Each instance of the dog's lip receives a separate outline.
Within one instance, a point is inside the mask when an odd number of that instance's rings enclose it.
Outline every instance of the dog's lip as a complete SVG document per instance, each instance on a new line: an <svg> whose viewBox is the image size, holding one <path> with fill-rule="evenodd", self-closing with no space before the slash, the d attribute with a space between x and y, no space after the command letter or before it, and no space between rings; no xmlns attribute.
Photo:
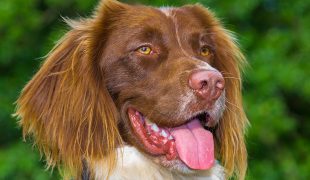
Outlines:
<svg viewBox="0 0 310 180"><path fill-rule="evenodd" d="M198 118L203 126L207 129L213 131L217 125L214 119L210 114L207 109L205 109L192 113L191 117L190 115L189 117L191 118L187 118L184 122L176 124L172 126L170 125L165 127L168 129L169 129L183 125L191 121L196 118ZM135 113L139 113L143 118L143 123L147 122L146 123L153 125L151 124L155 124L158 125L156 123L152 122L152 120L147 118L141 111L137 110L137 108L133 107L128 107L127 110L127 114L129 110L130 111L134 111Z"/></svg>
<svg viewBox="0 0 310 180"><path fill-rule="evenodd" d="M172 160L176 158L177 154L175 146L175 142L173 138L170 134L168 130L164 128L160 128L155 124L154 123L146 122L146 120L144 116L138 111L134 108L128 108L127 112L132 125L133 130L135 133L139 138L146 150L150 153L154 155L165 155L168 160Z"/></svg>
<svg viewBox="0 0 310 180"><path fill-rule="evenodd" d="M210 114L207 110L202 110L204 111L200 111L193 114L186 122L186 123L193 120L194 119L199 119L202 125L203 126L207 128L211 128L212 129L214 128L216 124L213 117Z"/></svg>

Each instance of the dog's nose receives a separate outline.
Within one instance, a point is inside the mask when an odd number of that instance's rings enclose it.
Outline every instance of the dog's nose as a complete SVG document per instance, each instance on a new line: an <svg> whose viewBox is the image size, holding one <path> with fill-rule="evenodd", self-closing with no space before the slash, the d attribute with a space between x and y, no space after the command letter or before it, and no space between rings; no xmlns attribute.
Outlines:
<svg viewBox="0 0 310 180"><path fill-rule="evenodd" d="M214 100L218 99L224 89L225 83L223 76L218 71L212 70L200 70L194 72L190 74L189 79L189 87L193 90L201 97L204 99L209 100Z"/></svg>

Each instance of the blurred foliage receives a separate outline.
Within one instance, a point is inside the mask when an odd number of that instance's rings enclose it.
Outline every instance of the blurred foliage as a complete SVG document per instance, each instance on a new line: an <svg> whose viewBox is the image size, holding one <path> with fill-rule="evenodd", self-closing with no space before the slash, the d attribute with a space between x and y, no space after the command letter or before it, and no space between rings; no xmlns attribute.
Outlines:
<svg viewBox="0 0 310 180"><path fill-rule="evenodd" d="M248 131L249 170L247 179L310 179L310 115L309 111L310 99L310 1L306 0L239 0L229 1L203 0L199 1L189 0L176 0L172 1L164 0L126 0L122 2L139 3L158 6L177 6L189 3L199 2L211 8L222 21L227 28L236 32L243 51L246 55L250 65L244 78L244 100L246 111L251 122L251 126ZM39 153L27 143L22 143L21 132L14 118L10 118L15 109L13 104L22 88L38 68L43 56L51 49L55 41L63 35L66 29L61 17L79 18L90 15L96 4L96 0L0 0L0 122L1 126L0 137L0 179L60 179L56 169L53 174L49 171L44 171L44 162L40 161Z"/></svg>

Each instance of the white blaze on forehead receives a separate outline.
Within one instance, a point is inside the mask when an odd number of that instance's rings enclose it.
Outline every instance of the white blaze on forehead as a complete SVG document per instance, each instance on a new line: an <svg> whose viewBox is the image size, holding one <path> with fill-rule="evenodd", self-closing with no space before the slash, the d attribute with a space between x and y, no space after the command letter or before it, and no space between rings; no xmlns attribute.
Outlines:
<svg viewBox="0 0 310 180"><path fill-rule="evenodd" d="M175 10L175 8L169 7L162 7L158 9L165 14L169 19L170 17L175 27L174 30L175 28L175 33L178 44L180 48L184 55L188 57L189 58L195 58L193 57L186 52L182 46L179 34L179 27L177 19L175 16L175 14L173 10Z"/></svg>
<svg viewBox="0 0 310 180"><path fill-rule="evenodd" d="M179 46L184 55L194 60L200 61L202 61L193 56L188 53L187 52L182 46L179 34L179 27L177 19L175 17L175 13L176 12L172 11L176 9L172 7L160 7L159 10L169 18L171 18L175 27L175 33L177 40ZM212 70L217 70L215 69L207 63L205 62L201 62L201 63L197 65L198 70L199 69Z"/></svg>
<svg viewBox="0 0 310 180"><path fill-rule="evenodd" d="M163 12L167 17L171 16L172 10L175 8L171 7L160 7L159 10Z"/></svg>

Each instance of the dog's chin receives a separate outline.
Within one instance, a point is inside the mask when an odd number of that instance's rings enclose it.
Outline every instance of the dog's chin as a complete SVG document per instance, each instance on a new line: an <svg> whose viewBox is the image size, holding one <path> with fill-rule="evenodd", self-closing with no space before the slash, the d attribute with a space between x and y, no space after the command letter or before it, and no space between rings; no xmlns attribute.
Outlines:
<svg viewBox="0 0 310 180"><path fill-rule="evenodd" d="M195 174L200 170L194 170L190 168L181 160L177 158L173 160L166 160L168 159L164 156L155 157L151 157L149 156L151 160L157 164L158 164L169 170L173 172L187 174Z"/></svg>

